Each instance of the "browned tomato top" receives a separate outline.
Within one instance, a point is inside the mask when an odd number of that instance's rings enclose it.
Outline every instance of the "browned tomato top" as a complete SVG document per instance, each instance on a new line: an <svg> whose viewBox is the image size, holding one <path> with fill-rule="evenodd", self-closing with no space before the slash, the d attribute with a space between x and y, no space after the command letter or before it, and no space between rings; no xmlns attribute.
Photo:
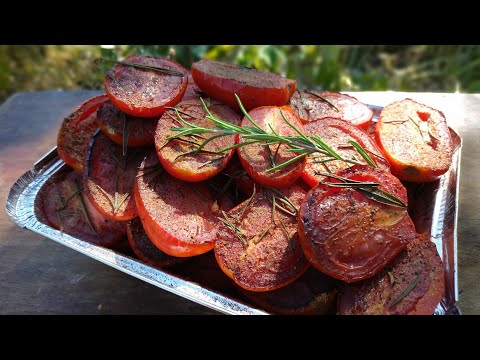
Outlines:
<svg viewBox="0 0 480 360"><path fill-rule="evenodd" d="M177 116L181 115L182 119L197 126L210 129L218 129L217 125L211 120L206 117L207 113L199 99L180 102L175 108L179 111L179 115L173 110L169 109L163 114L158 123L155 133L155 145L159 159L165 170L175 177L185 181L196 182L210 178L219 173L224 169L234 152L234 148L219 154L217 151L235 144L235 135L222 136L210 141L199 153L193 153L204 141L218 135L214 133L205 133L200 135L204 138L190 136L186 136L179 139L168 140L167 138L178 133L169 129L175 127L185 127ZM240 121L240 116L224 104L206 99L206 103L211 114L225 121L238 125Z"/></svg>
<svg viewBox="0 0 480 360"><path fill-rule="evenodd" d="M239 147L237 151L242 165L247 172L255 181L262 185L277 187L286 187L292 185L301 175L305 165L305 157L298 160L282 168L269 172L272 167L286 162L296 157L298 153L284 151L288 146L285 144L275 144L267 145L261 142L251 144ZM277 107L271 106L264 106L250 111L249 114L259 127L271 134L273 129L276 133L283 136L290 135L295 136L299 134L285 122L281 114L282 111L286 119L302 132L304 132L303 125L293 111L290 106ZM240 124L243 126L252 126L252 123L245 116ZM242 143L250 141L240 136L238 142Z"/></svg>
<svg viewBox="0 0 480 360"><path fill-rule="evenodd" d="M226 218L233 226L220 224L215 243L215 253L218 263L222 270L240 286L250 291L265 291L277 289L292 282L305 272L309 264L305 257L298 241L295 209L284 203L289 200L296 208L304 198L305 192L299 187L293 186L281 190L283 197L273 190L264 188L257 192L251 199L245 201L227 213ZM280 208L286 209L288 213Z"/></svg>
<svg viewBox="0 0 480 360"><path fill-rule="evenodd" d="M127 234L130 245L136 256L146 263L159 267L168 267L185 261L185 258L181 258L168 255L157 248L151 241L145 231L139 217L131 220L127 223Z"/></svg>
<svg viewBox="0 0 480 360"><path fill-rule="evenodd" d="M274 73L268 72L263 72L258 70L237 65L229 64L211 60L204 59L192 64L192 76L196 84L202 92L213 98L220 100L234 109L238 111L240 110L238 103L234 95L236 93L240 98L244 107L247 111L260 106L281 106L287 103L296 88L296 80L291 80Z"/></svg>
<svg viewBox="0 0 480 360"><path fill-rule="evenodd" d="M145 56L130 55L123 61L131 63L139 64L168 69L183 73L183 76L174 75L152 70L144 69L118 64L109 70L111 76L105 76L104 81L104 85L108 96L117 108L126 113L134 116L143 117L153 117L161 115L164 111L166 106L170 106L174 105L181 100L187 86L188 76L188 71L179 64L173 61L168 59ZM116 80L112 80L112 75Z"/></svg>
<svg viewBox="0 0 480 360"><path fill-rule="evenodd" d="M425 315L432 315L436 307L440 303L445 287L444 267L433 242L425 235L418 235L385 269L370 279L345 286L341 291L338 303L338 313L343 314L353 314L358 315L365 314L404 315L408 314Z"/></svg>
<svg viewBox="0 0 480 360"><path fill-rule="evenodd" d="M111 140L120 145L123 145L125 141L128 147L134 147L152 145L154 142L154 134L158 119L157 117L153 118L140 118L129 115L123 112L114 105L110 100L101 105L97 112L97 124L105 135L107 135Z"/></svg>
<svg viewBox="0 0 480 360"><path fill-rule="evenodd" d="M317 269L331 276L349 283L371 277L379 271L415 237L415 230L414 225L407 212L406 208L393 206L381 203L368 198L359 192L351 188L340 188L319 184L308 193L300 208L299 221L299 232L302 246L306 256ZM341 171L339 175L346 178L364 182L372 182L380 184L379 188L407 204L407 194L405 189L398 179L389 173L367 166L354 165L354 167ZM330 182L339 182L335 178Z"/></svg>
<svg viewBox="0 0 480 360"><path fill-rule="evenodd" d="M375 134L379 146L383 148L385 154L392 166L392 173L401 179L407 181L422 182L433 181L446 172L451 164L453 152L453 145L448 126L444 114L437 110L407 98L388 105L383 109L377 123Z"/></svg>
<svg viewBox="0 0 480 360"><path fill-rule="evenodd" d="M159 249L173 256L187 257L202 254L212 249L217 230L216 226L218 222L217 216L220 208L206 183L201 182L194 185L180 180L169 175L161 166L155 153L151 152L142 163L138 173L134 191L140 219L149 238Z"/></svg>
<svg viewBox="0 0 480 360"><path fill-rule="evenodd" d="M126 148L125 157L123 154L123 148L109 139L103 132L97 131L92 138L85 163L84 180L84 187L87 195L94 206L105 216L114 220L130 220L138 215L133 193L133 186L138 167L142 160L145 153L145 148Z"/></svg>
<svg viewBox="0 0 480 360"><path fill-rule="evenodd" d="M98 212L90 202L82 189L82 175L74 171L69 171L54 177L40 192L40 197L42 200L44 212L49 223L55 228L76 238L92 243L103 246L111 246L121 241L125 234L125 224L108 219Z"/></svg>
<svg viewBox="0 0 480 360"><path fill-rule="evenodd" d="M291 284L275 290L263 292L254 292L239 288L242 293L250 300L254 303L275 314L288 315L314 315L335 314L337 295L337 288L340 282L322 273L313 267L309 267L305 273Z"/></svg>
<svg viewBox="0 0 480 360"><path fill-rule="evenodd" d="M97 109L109 98L105 95L99 95L86 101L67 117L63 121L60 127L57 138L57 152L64 162L79 172L83 172L83 167L88 147L91 137L97 128L96 119L96 115Z"/></svg>
<svg viewBox="0 0 480 360"><path fill-rule="evenodd" d="M389 171L390 166L383 154L372 139L362 130L348 122L340 119L327 118L325 119L311 122L304 125L305 133L308 136L319 136L338 154L344 159L353 161L367 165L367 162L349 142L352 140L358 143L367 153L375 163L377 167L383 170ZM325 180L325 176L315 174L317 173L337 173L342 170L352 166L352 162L346 162L341 160L337 160L326 162L322 162L326 157L318 153L307 155L306 165L301 177L312 187Z"/></svg>
<svg viewBox="0 0 480 360"><path fill-rule="evenodd" d="M373 111L365 104L359 101L355 98L346 94L329 91L307 90L297 90L292 96L290 103L293 108L304 123L306 123L320 119L327 118L335 118L347 121L361 128L366 129L370 123L373 117Z"/></svg>

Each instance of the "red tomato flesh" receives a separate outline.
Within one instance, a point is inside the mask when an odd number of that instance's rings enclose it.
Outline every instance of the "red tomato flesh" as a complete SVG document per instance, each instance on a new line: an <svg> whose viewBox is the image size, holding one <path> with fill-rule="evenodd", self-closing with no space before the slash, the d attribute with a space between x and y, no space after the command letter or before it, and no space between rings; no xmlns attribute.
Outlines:
<svg viewBox="0 0 480 360"><path fill-rule="evenodd" d="M377 122L375 133L377 142L385 154L391 165L391 172L401 180L413 182L428 182L436 180L448 170L452 161L453 147L450 131L443 113L437 110L408 98L388 105L383 109Z"/></svg>
<svg viewBox="0 0 480 360"><path fill-rule="evenodd" d="M306 257L310 260L311 264L324 273L340 280L350 283L371 277L383 268L411 241L415 238L415 227L407 212L406 208L387 205L370 199L352 188L339 188L320 184L310 190L300 208L299 221L299 231L300 241ZM407 204L407 192L398 179L389 173L367 166L356 166L342 171L338 175L350 179L365 182L374 182L380 184L379 188ZM339 182L332 178L331 182Z"/></svg>
<svg viewBox="0 0 480 360"><path fill-rule="evenodd" d="M346 286L341 290L338 303L338 313L350 315L377 315L432 315L435 309L440 302L445 288L445 270L434 243L430 241L426 234L419 234L415 240L408 244L404 250L382 271L370 279Z"/></svg>
<svg viewBox="0 0 480 360"><path fill-rule="evenodd" d="M124 113L114 106L111 101L108 101L99 107L97 114L96 123L103 133L116 143L123 146L125 140L128 147L138 147L142 146L153 145L154 141L154 134L156 126L157 126L158 118L139 118Z"/></svg>
<svg viewBox="0 0 480 360"><path fill-rule="evenodd" d="M234 95L236 93L240 98L244 108L248 111L260 106L281 106L287 104L289 100L296 88L296 80L291 80L274 73L260 71L238 65L228 64L211 60L204 59L192 64L191 72L193 79L202 92L213 98L221 101L237 111L241 111Z"/></svg>
<svg viewBox="0 0 480 360"><path fill-rule="evenodd" d="M183 74L182 76L174 75L156 71L144 69L118 64L109 70L111 76L105 76L104 81L105 89L109 98L117 108L130 115L140 117L153 117L160 116L165 110L165 106L173 106L181 100L187 86L188 78L188 71L179 64L173 61L168 59L145 56L129 55L124 61L126 62L145 65L173 70ZM116 80L112 80L112 75Z"/></svg>
<svg viewBox="0 0 480 360"><path fill-rule="evenodd" d="M245 242L234 233L234 229L220 222L215 243L215 255L220 268L242 288L252 291L269 291L285 286L293 282L305 272L309 265L300 246L297 231L297 216L293 209L280 200L278 194L270 189L263 188L250 199L245 201L227 213L228 220L238 230ZM280 191L296 207L301 203L306 193L299 187L293 186ZM274 202L293 213L289 214L277 207L273 208Z"/></svg>
<svg viewBox="0 0 480 360"><path fill-rule="evenodd" d="M352 140L358 143L366 152L375 163L377 167L388 172L390 167L383 154L372 139L363 131L350 123L346 121L332 118L327 118L311 122L304 125L305 135L310 136L316 135L321 137L332 149L344 159L350 160L354 160L363 164L367 165L366 161L349 142ZM325 173L332 173L334 174L353 165L341 160L336 160L325 163L320 163L321 160L326 158L318 153L307 155L305 168L302 174L304 181L312 187L325 180L325 176L317 175L316 172Z"/></svg>
<svg viewBox="0 0 480 360"><path fill-rule="evenodd" d="M171 175L182 180L192 182L202 181L217 175L223 170L234 153L235 149L229 150L221 154L216 152L222 149L235 144L235 135L223 136L211 141L198 154L192 154L202 142L216 135L215 133L209 134L202 134L203 139L196 137L186 136L181 139L168 140L168 137L177 133L169 128L178 127L186 127L180 121L174 110L170 109L159 119L155 133L155 145L160 162L166 171ZM209 129L218 129L215 123L206 117L207 113L199 99L183 101L176 106L180 116L187 122ZM224 104L217 102L210 102L207 98L206 103L211 113L216 117L236 125L240 123L240 116Z"/></svg>
<svg viewBox="0 0 480 360"><path fill-rule="evenodd" d="M64 119L60 127L57 138L57 151L60 158L68 165L77 171L82 172L86 155L91 137L97 128L96 119L97 109L109 98L105 95L99 95L88 100L81 104L77 109Z"/></svg>
<svg viewBox="0 0 480 360"><path fill-rule="evenodd" d="M365 104L359 101L354 97L337 92L328 91L306 90L297 90L292 96L290 103L292 107L297 113L301 120L305 123L325 118L335 118L347 121L356 126L363 129L367 129L373 117L373 111Z"/></svg>
<svg viewBox="0 0 480 360"><path fill-rule="evenodd" d="M266 145L262 142L259 142L239 147L237 150L240 161L243 167L252 178L256 182L262 185L280 188L292 185L301 175L305 166L305 157L302 158L284 167L273 172L267 171L275 165L279 165L293 158L299 154L296 153L283 151L288 146L285 144L278 144ZM250 111L249 114L258 126L269 133L272 133L272 128L278 135L299 135L296 131L285 122L281 114L283 111L285 118L302 132L304 132L303 125L293 111L290 106L277 107L271 106L265 106ZM241 126L252 126L252 123L245 116L241 122ZM245 139L240 136L238 142L243 143L250 140Z"/></svg>
<svg viewBox="0 0 480 360"><path fill-rule="evenodd" d="M218 215L219 207L206 184L202 182L198 183L194 186L190 183L182 181L171 176L163 169L155 153L151 152L146 156L139 169L135 183L134 190L138 213L146 233L155 246L171 256L186 257L198 255L208 252L213 248L217 232Z"/></svg>
<svg viewBox="0 0 480 360"><path fill-rule="evenodd" d="M127 222L127 232L128 240L133 251L137 257L146 263L158 267L168 267L185 261L185 258L173 257L161 251L153 244L144 230L141 220L138 217Z"/></svg>
<svg viewBox="0 0 480 360"><path fill-rule="evenodd" d="M76 238L98 245L108 247L112 246L121 242L125 234L125 224L111 220L105 217L99 212L95 208L90 202L84 191L79 191L82 187L82 175L75 171L68 171L55 176L45 186L41 191L40 196L42 202L45 215L50 225L59 230Z"/></svg>
<svg viewBox="0 0 480 360"><path fill-rule="evenodd" d="M145 154L145 148L134 148L126 149L126 156L123 156L123 151L122 147L112 141L102 132L98 130L93 137L88 151L84 169L84 186L85 192L96 209L108 218L119 221L123 221L132 219L138 216L137 210L133 194L133 185L137 170Z"/></svg>

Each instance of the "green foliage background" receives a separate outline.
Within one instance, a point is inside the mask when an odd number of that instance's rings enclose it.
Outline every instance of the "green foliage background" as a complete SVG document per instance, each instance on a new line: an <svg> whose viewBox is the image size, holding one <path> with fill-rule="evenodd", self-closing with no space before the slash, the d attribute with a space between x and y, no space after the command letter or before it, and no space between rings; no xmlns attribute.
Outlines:
<svg viewBox="0 0 480 360"><path fill-rule="evenodd" d="M94 62L99 57L122 59L129 54L142 54L164 57L168 56L189 68L191 63L202 58L215 59L279 73L290 78L297 79L299 88L312 88L345 91L350 90L460 92L471 93L480 91L480 46L475 45L275 45L58 45L0 45L0 102L16 91L28 91L48 89L101 89L104 68Z"/></svg>

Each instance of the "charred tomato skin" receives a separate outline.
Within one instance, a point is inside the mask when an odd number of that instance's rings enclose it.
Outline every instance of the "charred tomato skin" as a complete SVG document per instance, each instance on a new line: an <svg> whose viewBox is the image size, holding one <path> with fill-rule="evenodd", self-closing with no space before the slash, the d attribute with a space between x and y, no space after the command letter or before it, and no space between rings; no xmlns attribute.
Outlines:
<svg viewBox="0 0 480 360"><path fill-rule="evenodd" d="M407 244L415 238L415 227L407 212L407 208L393 206L377 202L350 188L338 188L320 184L310 190L300 208L298 222L300 242L307 258L314 267L328 275L348 283L362 280L371 277L386 266ZM380 189L394 196L407 205L407 194L405 189L398 179L389 173L366 166L357 165L339 173L340 176L354 180L380 183Z"/></svg>
<svg viewBox="0 0 480 360"><path fill-rule="evenodd" d="M130 55L123 61L128 62L158 67L173 70L183 74L182 76L173 75L151 70L147 70L118 64L108 71L111 75L116 78L116 82L111 76L104 76L104 87L109 98L115 106L123 112L133 116L150 118L162 115L166 106L172 106L179 102L182 98L186 89L188 81L188 70L179 64L171 60L162 58L156 58L149 56Z"/></svg>

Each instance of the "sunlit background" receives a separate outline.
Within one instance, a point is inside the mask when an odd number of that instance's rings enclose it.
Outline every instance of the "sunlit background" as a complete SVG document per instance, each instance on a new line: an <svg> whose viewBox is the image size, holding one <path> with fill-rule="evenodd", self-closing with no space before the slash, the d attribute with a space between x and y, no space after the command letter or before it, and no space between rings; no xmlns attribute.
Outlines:
<svg viewBox="0 0 480 360"><path fill-rule="evenodd" d="M100 58L121 59L130 54L138 54L172 58L187 67L201 58L214 59L275 72L297 80L299 88L324 89L343 91L382 91L386 90L407 91L451 92L480 93L480 45L290 45L86 45L0 45L0 103L14 92L53 89L101 89L105 66L101 66L94 60Z"/></svg>

